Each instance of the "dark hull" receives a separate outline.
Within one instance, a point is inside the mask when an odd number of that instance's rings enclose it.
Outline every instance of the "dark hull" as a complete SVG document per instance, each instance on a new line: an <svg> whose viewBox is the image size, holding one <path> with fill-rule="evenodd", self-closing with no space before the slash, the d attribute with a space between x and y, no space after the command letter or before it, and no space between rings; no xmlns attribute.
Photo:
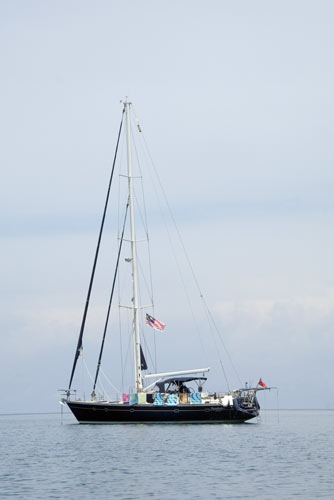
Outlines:
<svg viewBox="0 0 334 500"><path fill-rule="evenodd" d="M185 404L174 406L142 405L125 405L119 404L75 401L67 401L67 404L79 423L109 424L140 423L241 423L256 417L259 413L257 408L244 409L219 405L202 404L198 405L189 405Z"/></svg>

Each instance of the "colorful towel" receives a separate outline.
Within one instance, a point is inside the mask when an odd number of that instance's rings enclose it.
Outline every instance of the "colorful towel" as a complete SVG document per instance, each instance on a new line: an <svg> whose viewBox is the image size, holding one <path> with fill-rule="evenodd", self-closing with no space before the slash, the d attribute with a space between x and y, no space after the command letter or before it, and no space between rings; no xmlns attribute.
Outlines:
<svg viewBox="0 0 334 500"><path fill-rule="evenodd" d="M131 394L130 400L130 404L138 404L138 395L136 392L135 394Z"/></svg>
<svg viewBox="0 0 334 500"><path fill-rule="evenodd" d="M201 393L191 393L190 396L190 400L191 404L201 404L202 402L202 400Z"/></svg>
<svg viewBox="0 0 334 500"><path fill-rule="evenodd" d="M169 405L173 406L174 405L178 405L179 401L178 395L176 394L168 394L167 399L167 405Z"/></svg>
<svg viewBox="0 0 334 500"><path fill-rule="evenodd" d="M160 393L155 393L154 396L154 404L157 405L164 405L164 395Z"/></svg>

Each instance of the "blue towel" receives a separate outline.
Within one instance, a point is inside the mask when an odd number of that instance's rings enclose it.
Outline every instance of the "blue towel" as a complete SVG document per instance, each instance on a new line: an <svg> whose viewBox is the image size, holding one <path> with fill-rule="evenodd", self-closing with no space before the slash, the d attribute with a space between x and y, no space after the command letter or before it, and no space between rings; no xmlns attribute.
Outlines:
<svg viewBox="0 0 334 500"><path fill-rule="evenodd" d="M172 405L170 406L177 405L178 405L179 401L178 395L176 394L169 394L167 397L167 405Z"/></svg>
<svg viewBox="0 0 334 500"><path fill-rule="evenodd" d="M201 393L191 393L190 396L190 400L191 404L202 404L202 400Z"/></svg>
<svg viewBox="0 0 334 500"><path fill-rule="evenodd" d="M154 405L164 405L164 395L159 393L155 393L154 396Z"/></svg>

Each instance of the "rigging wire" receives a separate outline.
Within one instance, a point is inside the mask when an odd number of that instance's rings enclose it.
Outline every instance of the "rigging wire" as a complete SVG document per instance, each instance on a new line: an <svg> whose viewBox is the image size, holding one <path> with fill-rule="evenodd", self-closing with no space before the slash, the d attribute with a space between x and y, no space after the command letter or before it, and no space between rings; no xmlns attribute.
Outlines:
<svg viewBox="0 0 334 500"><path fill-rule="evenodd" d="M84 394L85 392L85 384L84 369L85 369L91 382L93 383L93 378L88 366L85 358L83 354L84 353L81 354L82 360L82 384ZM107 394L107 392L104 387L100 379L99 381L99 385L101 386L102 392L102 393ZM101 371L111 386L117 391L117 389L110 381L106 376L101 369ZM96 394L92 394L93 397ZM85 395L84 398L85 400Z"/></svg>
<svg viewBox="0 0 334 500"><path fill-rule="evenodd" d="M98 360L95 378L93 388L93 394L95 391L95 389L101 364L102 357L104 346L109 320L112 302L116 281L117 274L122 247L126 222L129 205L129 201L128 199L125 211L123 226L119 247L114 276L112 286L105 323L102 341Z"/></svg>
<svg viewBox="0 0 334 500"><path fill-rule="evenodd" d="M153 290L153 286L152 269L150 248L147 215L146 205L144 191L143 178L141 166L139 159L138 152L133 134L132 135L132 143L135 151L138 168L140 173L141 189L142 198L143 214L142 212L140 203L137 196L136 190L134 188L134 196L136 204L137 212L139 215L143 224L146 235L146 238L148 250L149 271L150 279L150 289L147 283L146 277L141 267L145 284L152 303L152 308L154 305Z"/></svg>
<svg viewBox="0 0 334 500"><path fill-rule="evenodd" d="M188 253L186 249L179 229L172 211L167 197L151 154L146 141L144 134L142 134L143 142L149 157L165 202L176 232L180 243L184 253L186 260L194 281L204 308L206 314L210 319L209 323L211 332L213 333L211 326L211 324L220 341L232 367L239 381L240 381L240 377L236 369L218 328L206 301L204 297L197 278L190 260ZM226 373L223 367L222 361L220 358L220 363L222 368L225 379L227 382Z"/></svg>
<svg viewBox="0 0 334 500"><path fill-rule="evenodd" d="M147 214L145 193L143 179L143 174L139 157L138 153L137 144L134 136L132 127L131 126L132 142L135 153L137 163L140 176L143 213L140 209L140 205L135 189L134 192L135 200L137 204L138 211L142 220L146 235L147 246L148 262L149 271L150 289L147 283L146 277L141 266L141 264L138 259L139 264L146 287L151 300L152 306L153 315L155 315L155 308L153 280L152 264L150 243L148 225L148 219ZM150 354L147 343L146 345L153 365L156 372L158 371L157 362L157 354L156 337L154 334L153 338L154 348L154 363ZM142 132L137 119L136 127L140 133ZM133 111L133 115L135 118L135 114Z"/></svg>
<svg viewBox="0 0 334 500"><path fill-rule="evenodd" d="M120 368L121 378L121 384L122 392L124 392L124 362L123 355L122 332L121 309L121 272L122 268L120 267L117 277L118 295L118 305L119 327L119 333L120 355L120 360L121 364ZM123 162L123 155L125 142L124 135L123 137L121 150L120 161L120 168L118 186L118 225L117 236L118 240L120 239L121 221L120 222L121 188L121 170Z"/></svg>
<svg viewBox="0 0 334 500"><path fill-rule="evenodd" d="M203 303L206 309L208 317L209 317L215 331L222 345L231 365L232 369L233 369L238 380L240 385L242 385L242 382L238 372L228 351L222 337L214 319L210 309L209 308L204 297L202 296Z"/></svg>
<svg viewBox="0 0 334 500"><path fill-rule="evenodd" d="M125 106L124 104L122 115L116 146L112 168L105 202L101 224L98 239L92 270L83 316L76 350L71 374L69 383L68 392L70 391L75 371L78 358L82 350L83 346L83 336L88 309L92 287L94 279L96 267L104 225L108 204L115 166L119 144L125 110Z"/></svg>
<svg viewBox="0 0 334 500"><path fill-rule="evenodd" d="M120 301L118 306L119 326L119 334L120 352L121 372L121 386L122 394L124 391L124 375L123 358L123 354L122 335L122 329L121 314ZM118 287L119 289L119 284Z"/></svg>
<svg viewBox="0 0 334 500"><path fill-rule="evenodd" d="M133 149L134 149L137 163L139 172L139 177L141 181L141 185L143 186L142 180L143 176L140 162L136 143L132 128L131 129L131 133ZM144 217L142 214L140 208L140 202L139 204L137 199L137 210L140 215L142 219L146 234L148 233L147 216L146 211L145 196L144 198L143 187L142 189L143 203L144 213ZM134 193L135 195L136 197L136 193Z"/></svg>
<svg viewBox="0 0 334 500"><path fill-rule="evenodd" d="M83 352L81 352L82 359L81 360L81 385L84 396L85 394L85 375L84 368L85 366L84 361ZM84 398L85 400L85 395Z"/></svg>
<svg viewBox="0 0 334 500"><path fill-rule="evenodd" d="M131 330L128 339L128 343L126 352L125 361L124 370L126 369L129 355L131 342L132 340L132 332ZM128 328L127 326L128 333L130 329L129 324L129 318L127 313L128 324ZM122 375L122 376L124 380L125 371L124 371Z"/></svg>
<svg viewBox="0 0 334 500"><path fill-rule="evenodd" d="M82 353L81 357L82 355L82 367L85 367L86 371L88 375L91 380L91 382L93 382L93 378L91 374L85 359L84 355Z"/></svg>
<svg viewBox="0 0 334 500"><path fill-rule="evenodd" d="M123 300L122 297L123 290L121 288L121 281L127 285L127 278L129 278L128 273L124 273L125 275L121 279L120 267L118 275L118 299L119 317L120 339L120 344L122 352L121 375L122 384L122 388L124 389L125 373L127 368L129 352L130 342L132 338L132 331L129 322L129 309L131 309L131 306L126 306L122 305ZM126 338L126 334L128 334L128 344L126 349L123 348L122 342L122 338ZM126 319L124 328L123 329L124 315ZM124 313L123 315L121 312L122 308Z"/></svg>
<svg viewBox="0 0 334 500"><path fill-rule="evenodd" d="M188 304L198 336L202 351L207 359L207 352L200 333L200 329L197 321L195 315L188 291L186 286L185 281L176 253L173 243L173 240L163 211L160 203L160 199L157 194L158 190L157 191L155 180L153 176L151 178L153 185L153 190L156 195L161 216L164 223L165 229L168 237L169 243L172 253L178 272L181 282ZM160 181L151 156L149 152L146 143L145 145L147 150L157 178L160 183ZM161 189L161 182L160 187Z"/></svg>
<svg viewBox="0 0 334 500"><path fill-rule="evenodd" d="M102 374L110 385L116 392L116 393L120 393L119 387L118 389L114 384L113 384L105 373L102 368L100 370ZM101 382L99 379L99 383L101 384ZM103 386L102 387L103 389Z"/></svg>
<svg viewBox="0 0 334 500"><path fill-rule="evenodd" d="M151 295L151 291L145 275L144 269L138 255L137 256L137 261L139 270L142 277L142 281L144 282L146 290L149 296L149 298L151 302L151 306L152 308L154 304L153 302L153 298ZM143 302L140 303L143 304Z"/></svg>
<svg viewBox="0 0 334 500"><path fill-rule="evenodd" d="M167 221L166 223L165 216L161 210L161 215L164 222L165 227L173 257L176 265L181 282L185 295L193 320L198 336L202 350L207 360L207 355L206 348L204 344L200 333L200 329L194 311L188 290L186 286L184 275L183 275L180 264L177 258L176 252L173 244L172 237L168 228Z"/></svg>
<svg viewBox="0 0 334 500"><path fill-rule="evenodd" d="M147 343L146 340L144 332L144 326L143 317L141 314L139 318L140 323L141 339L143 339L144 343L145 343L146 351L148 352L150 360L152 361L152 366L154 366L154 363ZM140 270L142 277L143 275L143 281L149 294L150 295L145 275L140 260L137 255L137 263L139 266L139 272ZM143 304L141 286L140 285L140 279L138 285L139 303ZM144 309L143 305L142 304L141 310L143 310ZM150 307L154 306L152 304ZM155 341L155 337L154 335L154 339Z"/></svg>
<svg viewBox="0 0 334 500"><path fill-rule="evenodd" d="M121 138L120 156L119 165L119 171L118 178L119 176L118 188L117 209L117 232L118 238L120 238L121 224L121 201L120 203L121 197L121 184L120 180L123 175L121 171L123 163L123 159L125 147L125 135L123 134Z"/></svg>

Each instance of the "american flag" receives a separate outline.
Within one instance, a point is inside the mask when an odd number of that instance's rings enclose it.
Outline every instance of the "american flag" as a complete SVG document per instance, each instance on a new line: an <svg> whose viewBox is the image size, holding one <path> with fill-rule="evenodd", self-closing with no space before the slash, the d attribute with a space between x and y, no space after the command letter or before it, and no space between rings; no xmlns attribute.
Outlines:
<svg viewBox="0 0 334 500"><path fill-rule="evenodd" d="M154 318L148 314L146 312L146 324L150 325L153 329L157 330L162 331L165 329L165 324Z"/></svg>

